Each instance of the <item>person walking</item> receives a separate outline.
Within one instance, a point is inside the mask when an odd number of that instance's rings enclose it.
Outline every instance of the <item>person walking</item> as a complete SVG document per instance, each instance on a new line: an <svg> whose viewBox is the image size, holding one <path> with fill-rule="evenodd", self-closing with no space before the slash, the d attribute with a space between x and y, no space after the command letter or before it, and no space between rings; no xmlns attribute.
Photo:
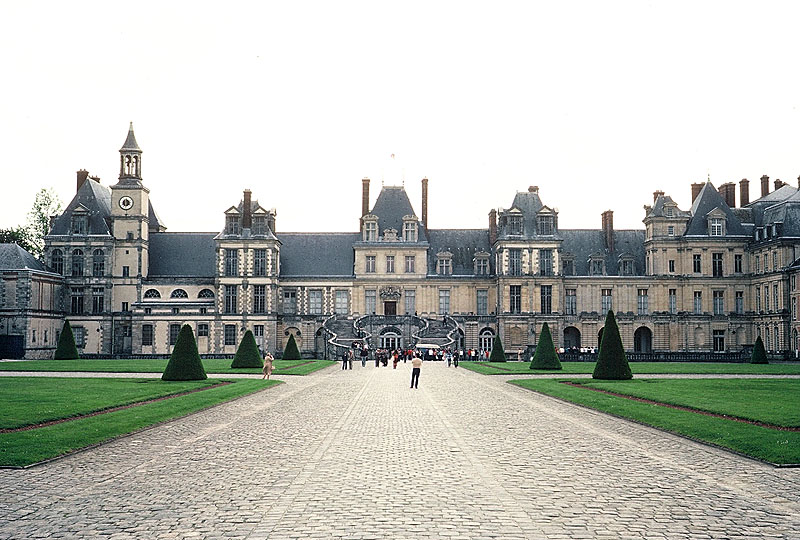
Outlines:
<svg viewBox="0 0 800 540"><path fill-rule="evenodd" d="M342 369L345 370L347 369L348 359L348 351L344 350L341 356L342 364Z"/></svg>
<svg viewBox="0 0 800 540"><path fill-rule="evenodd" d="M348 351L348 359L349 369L352 370L353 368L354 353L352 349Z"/></svg>
<svg viewBox="0 0 800 540"><path fill-rule="evenodd" d="M461 355L461 352L457 350L453 356L453 359L454 367L457 368L459 363L459 359Z"/></svg>
<svg viewBox="0 0 800 540"><path fill-rule="evenodd" d="M268 351L264 357L263 369L262 370L263 374L262 379L267 379L268 381L273 370L273 362L274 358Z"/></svg>
<svg viewBox="0 0 800 540"><path fill-rule="evenodd" d="M422 363L422 359L418 356L415 355L412 361L411 389L418 389L419 378L421 370Z"/></svg>
<svg viewBox="0 0 800 540"><path fill-rule="evenodd" d="M366 346L361 347L360 355L362 367L362 368L365 367L368 354L368 350Z"/></svg>

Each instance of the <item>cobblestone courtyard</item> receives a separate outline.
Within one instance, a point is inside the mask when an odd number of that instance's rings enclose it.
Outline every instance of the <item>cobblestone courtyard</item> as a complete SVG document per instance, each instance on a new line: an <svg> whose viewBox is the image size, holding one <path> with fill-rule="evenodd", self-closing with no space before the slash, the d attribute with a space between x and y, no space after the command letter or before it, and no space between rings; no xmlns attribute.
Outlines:
<svg viewBox="0 0 800 540"><path fill-rule="evenodd" d="M285 377L286 384L51 463L26 470L0 470L0 538L357 538L504 538L611 538L800 538L800 470L774 468L677 437L560 402L505 384L503 379L425 363L418 391L409 389L410 363L395 370L355 364L352 371L330 368L307 377Z"/></svg>

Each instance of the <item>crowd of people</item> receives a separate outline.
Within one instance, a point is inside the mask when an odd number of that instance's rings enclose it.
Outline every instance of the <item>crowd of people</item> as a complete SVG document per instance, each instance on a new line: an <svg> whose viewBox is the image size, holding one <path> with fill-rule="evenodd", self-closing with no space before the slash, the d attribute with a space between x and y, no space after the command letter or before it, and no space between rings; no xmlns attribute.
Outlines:
<svg viewBox="0 0 800 540"><path fill-rule="evenodd" d="M453 366L457 367L460 361L488 361L489 351L474 349L461 349L430 347L389 349L383 348L371 349L361 342L354 342L351 348L341 351L342 370L351 369L355 359L360 359L362 367L365 367L368 361L374 362L375 367L387 367L391 363L394 370L400 362L406 363L416 357L426 361L445 361L449 367Z"/></svg>

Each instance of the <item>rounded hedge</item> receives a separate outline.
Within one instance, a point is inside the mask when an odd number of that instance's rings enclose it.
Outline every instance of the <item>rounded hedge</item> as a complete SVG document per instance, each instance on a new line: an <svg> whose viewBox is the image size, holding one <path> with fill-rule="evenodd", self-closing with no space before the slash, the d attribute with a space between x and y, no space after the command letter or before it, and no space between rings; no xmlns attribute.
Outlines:
<svg viewBox="0 0 800 540"><path fill-rule="evenodd" d="M555 349L548 324L544 322L539 338L536 350L530 365L530 369L562 370L562 366Z"/></svg>
<svg viewBox="0 0 800 540"><path fill-rule="evenodd" d="M56 350L54 355L54 359L59 360L68 360L79 359L79 353L76 346L74 336L69 321L65 320L62 330L60 334Z"/></svg>
<svg viewBox="0 0 800 540"><path fill-rule="evenodd" d="M263 365L263 359L260 351L257 345L252 331L247 330L237 350L230 368L261 368Z"/></svg>
<svg viewBox="0 0 800 540"><path fill-rule="evenodd" d="M169 361L162 375L162 380L167 381L203 380L208 379L200 358L192 328L188 324L184 324L180 331Z"/></svg>
<svg viewBox="0 0 800 540"><path fill-rule="evenodd" d="M292 333L290 335L283 353L282 360L300 360L301 358L296 342Z"/></svg>
<svg viewBox="0 0 800 540"><path fill-rule="evenodd" d="M594 379L613 380L627 380L632 378L632 373L625 354L615 317L613 311L609 309L606 319L596 365L592 376Z"/></svg>

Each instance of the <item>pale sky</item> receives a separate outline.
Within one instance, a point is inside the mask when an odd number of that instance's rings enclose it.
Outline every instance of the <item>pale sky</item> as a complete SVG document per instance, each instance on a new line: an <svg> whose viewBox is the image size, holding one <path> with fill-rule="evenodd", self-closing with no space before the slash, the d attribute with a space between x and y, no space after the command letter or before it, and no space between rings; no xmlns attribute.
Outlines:
<svg viewBox="0 0 800 540"><path fill-rule="evenodd" d="M642 228L643 208L660 188L688 210L691 183L711 178L713 185L750 178L751 201L759 195L758 179L763 173L796 186L800 175L800 2L793 2L373 2L17 2L0 0L0 129L0 228L22 224L39 188L54 187L66 205L74 195L77 169L85 168L107 185L117 182L119 153L132 120L143 155L143 179L156 209L170 231L214 231L223 228L223 214L248 187L265 208L277 207L277 231L356 231L360 215L361 177L370 177L373 204L393 153L418 216L423 175L429 178L429 227L434 228L487 228L489 209L510 206L516 192L537 184L544 204L558 208L561 228L600 228L602 210L613 209L615 228Z"/></svg>

